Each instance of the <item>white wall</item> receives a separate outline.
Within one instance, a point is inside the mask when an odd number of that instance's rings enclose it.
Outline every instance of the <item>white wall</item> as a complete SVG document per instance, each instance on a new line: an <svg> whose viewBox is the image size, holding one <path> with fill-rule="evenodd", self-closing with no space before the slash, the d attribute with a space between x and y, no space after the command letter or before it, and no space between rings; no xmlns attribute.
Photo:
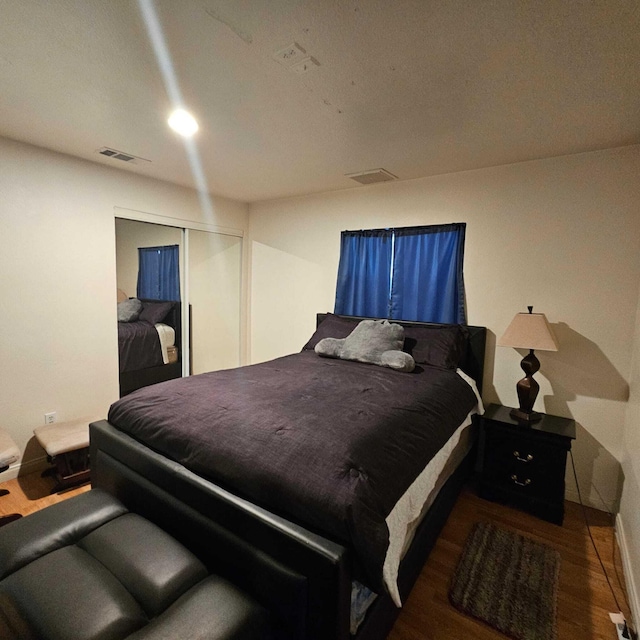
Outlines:
<svg viewBox="0 0 640 640"><path fill-rule="evenodd" d="M639 304L636 317L636 331L633 352L633 368L631 378L629 403L627 409L623 440L622 470L624 481L620 510L617 520L617 533L622 552L629 596L637 629L640 622L640 459L639 455L640 449L640 304Z"/></svg>
<svg viewBox="0 0 640 640"><path fill-rule="evenodd" d="M516 314L531 303L536 311L544 312L555 329L560 343L559 353L537 352L543 367L537 376L542 388L535 408L554 414L576 418L579 433L573 448L583 497L596 507L617 510L622 482L623 431L640 276L640 145L620 149L524 163L412 181L390 183L319 195L253 204L250 208L251 291L251 360L256 362L299 350L313 331L316 311L333 310L341 230L458 222L467 222L465 275L469 324L488 326L489 333L484 400L517 406L515 383L522 375L519 365L522 355L511 348L495 348L495 341ZM567 473L567 497L577 499L573 477Z"/></svg>
<svg viewBox="0 0 640 640"><path fill-rule="evenodd" d="M1 425L9 431L28 460L42 456L44 452L32 443L33 428L44 423L44 412L57 411L59 421L88 417L105 417L109 406L118 396L115 233L114 207L244 230L248 227L248 207L244 204L220 198L213 198L214 218L204 217L195 191L0 138L0 231L3 247L0 257L2 320L0 335L0 359L3 373L0 388ZM11 469L0 480L6 479Z"/></svg>

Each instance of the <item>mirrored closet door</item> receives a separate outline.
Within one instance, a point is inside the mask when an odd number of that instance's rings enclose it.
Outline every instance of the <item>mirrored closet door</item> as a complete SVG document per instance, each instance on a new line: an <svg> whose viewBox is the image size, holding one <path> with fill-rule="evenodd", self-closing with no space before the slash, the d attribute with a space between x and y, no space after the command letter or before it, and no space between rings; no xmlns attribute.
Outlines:
<svg viewBox="0 0 640 640"><path fill-rule="evenodd" d="M179 255L180 299L177 306L181 317L178 326L180 359L182 363L182 376L239 366L241 339L241 301L242 237L211 231L166 225L124 218L115 218L117 281L119 297L138 298L139 253L140 248L178 246Z"/></svg>
<svg viewBox="0 0 640 640"><path fill-rule="evenodd" d="M242 238L191 229L187 232L188 240L188 294L191 307L191 338L193 347L191 353L191 372L195 374L240 366L240 319L241 261Z"/></svg>

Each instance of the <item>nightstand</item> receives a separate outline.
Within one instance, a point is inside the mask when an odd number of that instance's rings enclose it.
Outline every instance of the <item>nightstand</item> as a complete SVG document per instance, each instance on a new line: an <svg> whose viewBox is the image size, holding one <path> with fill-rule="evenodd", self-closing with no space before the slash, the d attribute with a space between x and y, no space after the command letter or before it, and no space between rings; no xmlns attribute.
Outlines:
<svg viewBox="0 0 640 640"><path fill-rule="evenodd" d="M483 445L480 491L481 497L520 508L548 521L561 525L563 521L566 459L576 433L575 420L544 414L540 421L530 424L520 423L509 415L511 408L492 403L481 418Z"/></svg>

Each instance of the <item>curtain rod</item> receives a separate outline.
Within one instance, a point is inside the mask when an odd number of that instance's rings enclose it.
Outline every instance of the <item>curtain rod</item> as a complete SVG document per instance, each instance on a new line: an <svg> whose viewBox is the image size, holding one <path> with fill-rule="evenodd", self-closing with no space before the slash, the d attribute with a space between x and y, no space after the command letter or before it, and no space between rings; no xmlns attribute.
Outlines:
<svg viewBox="0 0 640 640"><path fill-rule="evenodd" d="M462 222L457 223L449 223L430 225L403 227L393 227L373 229L347 230L341 232L344 233L351 234L360 233L409 232L437 232L439 231L457 228L466 227L466 223Z"/></svg>

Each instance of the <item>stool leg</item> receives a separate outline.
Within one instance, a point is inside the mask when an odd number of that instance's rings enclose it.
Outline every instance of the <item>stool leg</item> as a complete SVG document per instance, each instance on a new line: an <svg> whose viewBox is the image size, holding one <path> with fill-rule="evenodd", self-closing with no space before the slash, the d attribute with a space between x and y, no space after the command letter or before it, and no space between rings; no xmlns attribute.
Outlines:
<svg viewBox="0 0 640 640"><path fill-rule="evenodd" d="M58 493L64 490L77 487L90 481L89 447L87 447L57 455L52 460L54 466L50 472L56 480L56 484L50 494Z"/></svg>
<svg viewBox="0 0 640 640"><path fill-rule="evenodd" d="M13 513L15 514L4 515L6 516L0 516L0 527L22 517L22 514ZM9 490L2 488L0 491L0 496L4 496L9 494L10 492ZM0 472L4 471L9 468L7 466L0 468Z"/></svg>

